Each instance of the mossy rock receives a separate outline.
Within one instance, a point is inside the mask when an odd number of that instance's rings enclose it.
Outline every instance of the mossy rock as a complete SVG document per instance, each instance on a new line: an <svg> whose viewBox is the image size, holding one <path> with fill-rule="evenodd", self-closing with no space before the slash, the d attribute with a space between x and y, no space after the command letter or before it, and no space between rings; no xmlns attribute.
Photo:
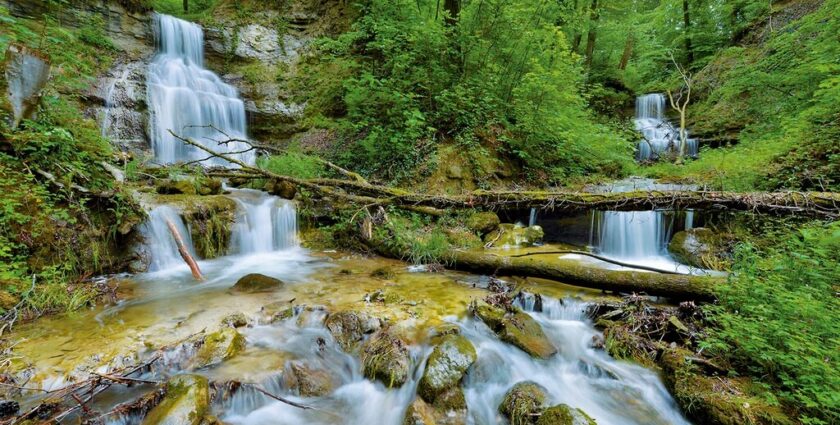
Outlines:
<svg viewBox="0 0 840 425"><path fill-rule="evenodd" d="M233 291L239 292L250 293L272 291L281 288L284 284L281 280L257 273L252 273L244 276L239 279L232 288Z"/></svg>
<svg viewBox="0 0 840 425"><path fill-rule="evenodd" d="M597 422L579 408L573 408L564 404L560 404L544 410L536 422L536 425L597 425Z"/></svg>
<svg viewBox="0 0 840 425"><path fill-rule="evenodd" d="M474 212L467 218L465 223L468 228L479 235L483 235L497 229L500 224L500 219L496 213L487 211L488 212Z"/></svg>
<svg viewBox="0 0 840 425"><path fill-rule="evenodd" d="M674 235L668 246L670 254L677 260L685 264L695 267L711 269L723 269L729 263L726 245L725 237L707 228L694 228L678 232Z"/></svg>
<svg viewBox="0 0 840 425"><path fill-rule="evenodd" d="M222 318L221 323L224 327L225 326L232 328L236 328L246 326L248 323L247 317L242 313L234 313L226 316Z"/></svg>
<svg viewBox="0 0 840 425"><path fill-rule="evenodd" d="M343 311L332 313L327 316L325 320L325 326L337 342L345 351L349 351L353 349L356 343L362 340L364 336L364 331L362 321L358 313L350 311Z"/></svg>
<svg viewBox="0 0 840 425"><path fill-rule="evenodd" d="M300 361L292 361L287 363L284 372L284 381L287 387L297 391L300 396L305 397L317 397L324 396L332 392L335 386L333 378L328 372L321 369L316 369Z"/></svg>
<svg viewBox="0 0 840 425"><path fill-rule="evenodd" d="M466 413L467 406L464 392L460 386L454 386L437 395L434 401L433 406L436 410L443 413L444 415L449 416L454 413L457 415L459 413Z"/></svg>
<svg viewBox="0 0 840 425"><path fill-rule="evenodd" d="M466 371L475 361L477 357L475 349L469 340L463 336L450 334L442 337L429 356L423 375L418 386L418 392L426 401L434 402L439 394L459 384Z"/></svg>
<svg viewBox="0 0 840 425"><path fill-rule="evenodd" d="M541 244L544 236L544 232L541 226L536 226L525 227L518 225L508 223L504 223L499 225L497 229L485 235L484 242L497 247L526 247L535 246Z"/></svg>
<svg viewBox="0 0 840 425"><path fill-rule="evenodd" d="M538 323L529 315L516 308L509 312L497 307L484 304L473 307L473 312L504 341L513 345L533 356L545 359L557 353L557 349L547 337Z"/></svg>
<svg viewBox="0 0 840 425"><path fill-rule="evenodd" d="M410 370L410 358L407 344L390 329L382 329L376 333L363 345L361 357L365 376L372 380L379 380L389 388L402 386L407 381Z"/></svg>
<svg viewBox="0 0 840 425"><path fill-rule="evenodd" d="M680 348L668 348L661 354L659 363L662 368L666 385L680 406L690 418L699 423L726 425L753 424L758 425L790 425L794 423L779 407L769 405L763 391L751 383L748 378L732 378L720 376L706 376L701 369L685 360L694 355L690 351Z"/></svg>
<svg viewBox="0 0 840 425"><path fill-rule="evenodd" d="M404 417L403 425L436 425L435 413L434 409L421 399L417 397L409 406Z"/></svg>
<svg viewBox="0 0 840 425"><path fill-rule="evenodd" d="M292 200L295 196L297 192L297 188L294 184L287 181L274 180L270 180L265 183L263 189L268 193L285 199Z"/></svg>
<svg viewBox="0 0 840 425"><path fill-rule="evenodd" d="M533 423L532 419L542 408L546 401L546 390L537 383L529 381L525 381L516 384L507 392L499 407L499 412L508 418L512 425L524 425Z"/></svg>
<svg viewBox="0 0 840 425"><path fill-rule="evenodd" d="M166 383L166 395L161 403L149 412L142 422L143 425L196 425L201 424L209 410L209 388L207 378L197 375L179 375L172 378Z"/></svg>
<svg viewBox="0 0 840 425"><path fill-rule="evenodd" d="M245 338L233 328L224 328L206 336L193 361L193 368L202 368L220 363L235 356L245 348Z"/></svg>
<svg viewBox="0 0 840 425"><path fill-rule="evenodd" d="M169 195L179 194L190 195L199 195L203 196L220 194L222 187L221 181L217 179L200 176L202 177L171 179L162 179L157 181L155 189L158 194Z"/></svg>
<svg viewBox="0 0 840 425"><path fill-rule="evenodd" d="M266 305L261 308L261 312L267 317L268 322L273 323L289 319L293 317L295 313L295 307L286 301L278 301Z"/></svg>

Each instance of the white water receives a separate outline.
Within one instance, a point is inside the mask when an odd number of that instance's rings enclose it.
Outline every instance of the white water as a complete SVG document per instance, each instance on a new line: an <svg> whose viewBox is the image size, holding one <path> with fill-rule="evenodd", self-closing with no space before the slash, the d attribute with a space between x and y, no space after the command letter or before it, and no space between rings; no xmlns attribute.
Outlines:
<svg viewBox="0 0 840 425"><path fill-rule="evenodd" d="M529 218L529 222L528 226L531 227L536 225L537 223L538 212L536 208L531 208Z"/></svg>
<svg viewBox="0 0 840 425"><path fill-rule="evenodd" d="M654 159L666 151L678 152L680 140L679 130L665 118L666 100L664 95L656 93L639 96L636 100L636 117L634 121L636 130L642 133L643 139L638 143L637 160L641 161ZM695 157L698 153L698 140L687 137L686 144L686 155Z"/></svg>
<svg viewBox="0 0 840 425"><path fill-rule="evenodd" d="M243 142L234 142L227 145L219 145L217 141L232 138L246 140L247 136L244 104L234 87L225 83L214 73L203 67L203 31L199 25L165 15L156 14L154 20L157 54L149 66L147 84L150 114L152 147L157 162L164 164L202 159L209 155L195 147L187 145L170 134L168 130L220 152L227 152L233 157L252 164L255 157L253 152L236 153L247 149L248 145ZM204 165L232 165L217 157L203 161ZM215 126L219 131L206 126Z"/></svg>
<svg viewBox="0 0 840 425"><path fill-rule="evenodd" d="M164 205L155 208L150 212L148 221L142 225L141 231L146 243L145 248L150 261L149 266L149 272L155 272L181 266L186 267L179 253L177 245L168 224L170 222L174 225L191 254L196 257L189 231L177 211L172 207Z"/></svg>
<svg viewBox="0 0 840 425"><path fill-rule="evenodd" d="M264 253L298 246L296 215L294 204L290 201L267 195L263 192L254 190L241 189L239 190L231 190L231 195L237 202L239 206L237 218L232 230L232 250L239 254Z"/></svg>
<svg viewBox="0 0 840 425"><path fill-rule="evenodd" d="M638 261L667 257L667 245L670 239L672 223L667 219L662 211L594 211L592 217L591 245L597 249L599 253L616 259Z"/></svg>

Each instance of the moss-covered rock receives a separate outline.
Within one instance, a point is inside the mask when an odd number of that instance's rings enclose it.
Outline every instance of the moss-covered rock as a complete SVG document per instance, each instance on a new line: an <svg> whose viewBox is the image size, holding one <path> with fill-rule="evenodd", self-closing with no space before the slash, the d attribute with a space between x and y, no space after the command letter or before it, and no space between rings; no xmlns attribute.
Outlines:
<svg viewBox="0 0 840 425"><path fill-rule="evenodd" d="M271 291L281 288L284 284L281 280L257 273L252 273L244 276L239 279L232 288L232 291L250 293Z"/></svg>
<svg viewBox="0 0 840 425"><path fill-rule="evenodd" d="M409 406L406 412L405 418L402 425L436 425L435 413L434 409L421 399L417 397Z"/></svg>
<svg viewBox="0 0 840 425"><path fill-rule="evenodd" d="M481 303L472 307L473 313L483 321L504 341L516 346L534 357L547 358L557 353L557 349L547 337L538 323L529 315L516 308L511 311L506 311L500 308Z"/></svg>
<svg viewBox="0 0 840 425"><path fill-rule="evenodd" d="M193 368L200 368L214 365L231 358L243 350L246 342L244 337L233 328L224 328L216 332L207 335L204 339L203 343L196 354L192 364Z"/></svg>
<svg viewBox="0 0 840 425"><path fill-rule="evenodd" d="M728 262L727 243L726 238L710 229L706 228L694 228L678 232L674 235L668 247L669 251L674 258L683 263L696 267L712 269L723 269Z"/></svg>
<svg viewBox="0 0 840 425"><path fill-rule="evenodd" d="M197 375L179 375L170 379L166 385L166 395L161 403L149 412L143 421L143 425L197 425L201 423L209 409L209 390L207 378Z"/></svg>
<svg viewBox="0 0 840 425"><path fill-rule="evenodd" d="M467 218L465 223L467 227L474 232L478 233L480 236L491 232L497 229L500 224L500 220L497 214L493 212L487 211L485 212L474 212Z"/></svg>
<svg viewBox="0 0 840 425"><path fill-rule="evenodd" d="M361 358L365 376L371 379L377 379L389 387L399 387L407 381L410 367L409 351L406 343L390 329L385 328L377 332L363 345Z"/></svg>
<svg viewBox="0 0 840 425"><path fill-rule="evenodd" d="M544 230L539 226L524 227L519 225L504 223L499 225L497 229L485 235L484 242L497 247L527 247L541 244L544 236Z"/></svg>
<svg viewBox="0 0 840 425"><path fill-rule="evenodd" d="M174 194L195 195L207 196L208 195L216 195L221 193L222 185L220 180L202 176L196 177L186 177L175 179L161 179L157 181L155 189L158 194L170 195Z"/></svg>
<svg viewBox="0 0 840 425"><path fill-rule="evenodd" d="M294 184L287 181L274 180L270 180L265 183L263 189L267 192L273 195L278 196L282 198L290 200L294 198L297 192L297 188Z"/></svg>
<svg viewBox="0 0 840 425"><path fill-rule="evenodd" d="M321 369L315 369L303 362L299 361L291 361L286 364L283 376L285 385L289 388L297 391L300 396L307 397L318 397L326 395L332 392L335 386L333 378L328 372Z"/></svg>
<svg viewBox="0 0 840 425"><path fill-rule="evenodd" d="M236 218L237 204L234 200L222 195L201 196L191 195L168 195L157 197L156 202L173 205L179 209L182 217L189 228L192 241L197 254L203 259L210 259L226 254L231 236L231 228Z"/></svg>
<svg viewBox="0 0 840 425"><path fill-rule="evenodd" d="M530 381L525 381L516 384L507 392L499 407L499 412L506 416L512 425L524 425L534 423L533 419L535 414L539 413L546 400L546 392L544 388L538 384Z"/></svg>
<svg viewBox="0 0 840 425"><path fill-rule="evenodd" d="M234 313L226 316L222 318L221 323L224 326L235 328L246 326L248 322L247 317L242 313Z"/></svg>
<svg viewBox="0 0 840 425"><path fill-rule="evenodd" d="M377 318L364 313L352 311L338 311L340 312L330 313L326 318L324 324L342 348L346 351L350 351L354 349L356 344L363 339L364 335L375 332L381 328L381 321Z"/></svg>
<svg viewBox="0 0 840 425"><path fill-rule="evenodd" d="M596 421L589 416L583 411L577 408L573 408L564 404L560 404L544 410L536 422L536 425L597 425Z"/></svg>
<svg viewBox="0 0 840 425"><path fill-rule="evenodd" d="M439 394L458 385L467 369L474 363L477 357L475 349L468 339L463 336L450 334L442 337L429 356L423 375L418 386L418 393L427 401L434 402Z"/></svg>

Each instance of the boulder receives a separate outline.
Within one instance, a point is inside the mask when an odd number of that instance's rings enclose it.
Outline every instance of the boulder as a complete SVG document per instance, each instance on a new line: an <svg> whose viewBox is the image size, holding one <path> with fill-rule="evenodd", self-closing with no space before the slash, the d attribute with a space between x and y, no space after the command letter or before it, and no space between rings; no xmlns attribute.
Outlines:
<svg viewBox="0 0 840 425"><path fill-rule="evenodd" d="M298 394L303 397L317 397L324 396L332 392L335 386L333 378L328 372L321 369L316 369L300 361L291 361L286 364L283 377L286 387L297 391Z"/></svg>
<svg viewBox="0 0 840 425"><path fill-rule="evenodd" d="M435 413L434 409L421 399L417 397L409 406L406 412L405 418L402 425L436 425Z"/></svg>
<svg viewBox="0 0 840 425"><path fill-rule="evenodd" d="M536 422L536 425L597 425L596 421L587 415L585 412L578 408L573 408L564 404L560 404L544 410Z"/></svg>
<svg viewBox="0 0 840 425"><path fill-rule="evenodd" d="M179 375L170 379L166 385L166 395L161 403L149 412L142 422L143 425L197 425L201 423L209 409L209 388L207 378L197 375Z"/></svg>
<svg viewBox="0 0 840 425"><path fill-rule="evenodd" d="M332 313L327 316L324 323L326 327L342 348L346 351L351 351L358 342L362 340L365 334L373 333L381 328L381 322L378 318L372 317L364 313L360 313L352 311L339 311L341 312Z"/></svg>
<svg viewBox="0 0 840 425"><path fill-rule="evenodd" d="M250 293L271 291L281 288L284 284L281 280L257 273L252 273L244 276L239 279L232 288L233 291L240 292Z"/></svg>
<svg viewBox="0 0 840 425"><path fill-rule="evenodd" d="M10 44L5 54L5 71L6 93L2 94L6 96L12 113L10 127L15 129L23 119L28 118L34 113L41 97L41 92L48 82L50 73L50 62L47 56L19 44Z"/></svg>
<svg viewBox="0 0 840 425"><path fill-rule="evenodd" d="M482 303L471 307L472 312L483 321L504 341L516 346L531 355L545 359L557 353L557 349L549 340L538 323L529 315L514 307L512 311L509 311Z"/></svg>
<svg viewBox="0 0 840 425"><path fill-rule="evenodd" d="M268 193L285 199L292 200L295 196L297 192L296 186L294 184L287 181L275 180L270 180L265 183L263 189Z"/></svg>
<svg viewBox="0 0 840 425"><path fill-rule="evenodd" d="M18 412L20 407L18 402L11 400L0 400L0 419L6 418L14 415Z"/></svg>
<svg viewBox="0 0 840 425"><path fill-rule="evenodd" d="M532 417L540 411L546 400L546 392L544 388L538 384L530 381L525 381L516 384L507 392L499 407L499 412L508 418L512 425L523 425L533 423Z"/></svg>
<svg viewBox="0 0 840 425"><path fill-rule="evenodd" d="M217 364L236 355L245 348L245 338L233 328L223 328L223 329L207 335L195 356L192 363L192 368L201 368Z"/></svg>
<svg viewBox="0 0 840 425"><path fill-rule="evenodd" d="M481 235L484 235L492 231L497 229L500 224L500 220L497 214L489 211L483 212L475 212L468 217L465 224L471 230Z"/></svg>
<svg viewBox="0 0 840 425"><path fill-rule="evenodd" d="M221 323L224 326L232 328L236 328L246 326L248 322L247 317L242 313L234 313L226 316L222 318Z"/></svg>
<svg viewBox="0 0 840 425"><path fill-rule="evenodd" d="M362 348L361 358L363 366L364 375L372 380L378 380L390 387L400 387L407 381L410 370L410 358L407 344L390 329L382 329L374 334L365 343Z"/></svg>
<svg viewBox="0 0 840 425"><path fill-rule="evenodd" d="M418 386L418 392L426 401L435 402L438 395L450 388L457 387L468 368L474 363L477 357L475 349L468 339L460 335L449 334L440 338L440 342L436 345L429 357L422 377Z"/></svg>
<svg viewBox="0 0 840 425"><path fill-rule="evenodd" d="M204 177L186 177L174 179L162 179L157 181L156 186L156 191L158 194L169 195L179 194L208 196L209 195L217 195L221 193L222 189L222 184L219 179Z"/></svg>
<svg viewBox="0 0 840 425"><path fill-rule="evenodd" d="M721 263L726 261L723 257L725 256L726 250L724 238L710 229L706 228L693 228L676 233L669 244L668 249L672 256L677 260L683 263L694 267L714 269L721 268Z"/></svg>
<svg viewBox="0 0 840 425"><path fill-rule="evenodd" d="M536 226L525 227L517 224L501 223L496 230L486 234L484 238L485 243L491 244L497 247L526 247L535 246L541 244L544 236L544 232L541 226Z"/></svg>

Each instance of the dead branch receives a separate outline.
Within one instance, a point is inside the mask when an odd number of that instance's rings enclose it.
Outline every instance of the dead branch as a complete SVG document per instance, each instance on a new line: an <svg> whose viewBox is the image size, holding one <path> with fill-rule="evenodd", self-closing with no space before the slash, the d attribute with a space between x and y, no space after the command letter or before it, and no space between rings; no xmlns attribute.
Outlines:
<svg viewBox="0 0 840 425"><path fill-rule="evenodd" d="M167 219L167 225L177 246L180 255L189 267L194 278L198 281L203 281L204 279L199 267L184 243L182 238L174 223Z"/></svg>

